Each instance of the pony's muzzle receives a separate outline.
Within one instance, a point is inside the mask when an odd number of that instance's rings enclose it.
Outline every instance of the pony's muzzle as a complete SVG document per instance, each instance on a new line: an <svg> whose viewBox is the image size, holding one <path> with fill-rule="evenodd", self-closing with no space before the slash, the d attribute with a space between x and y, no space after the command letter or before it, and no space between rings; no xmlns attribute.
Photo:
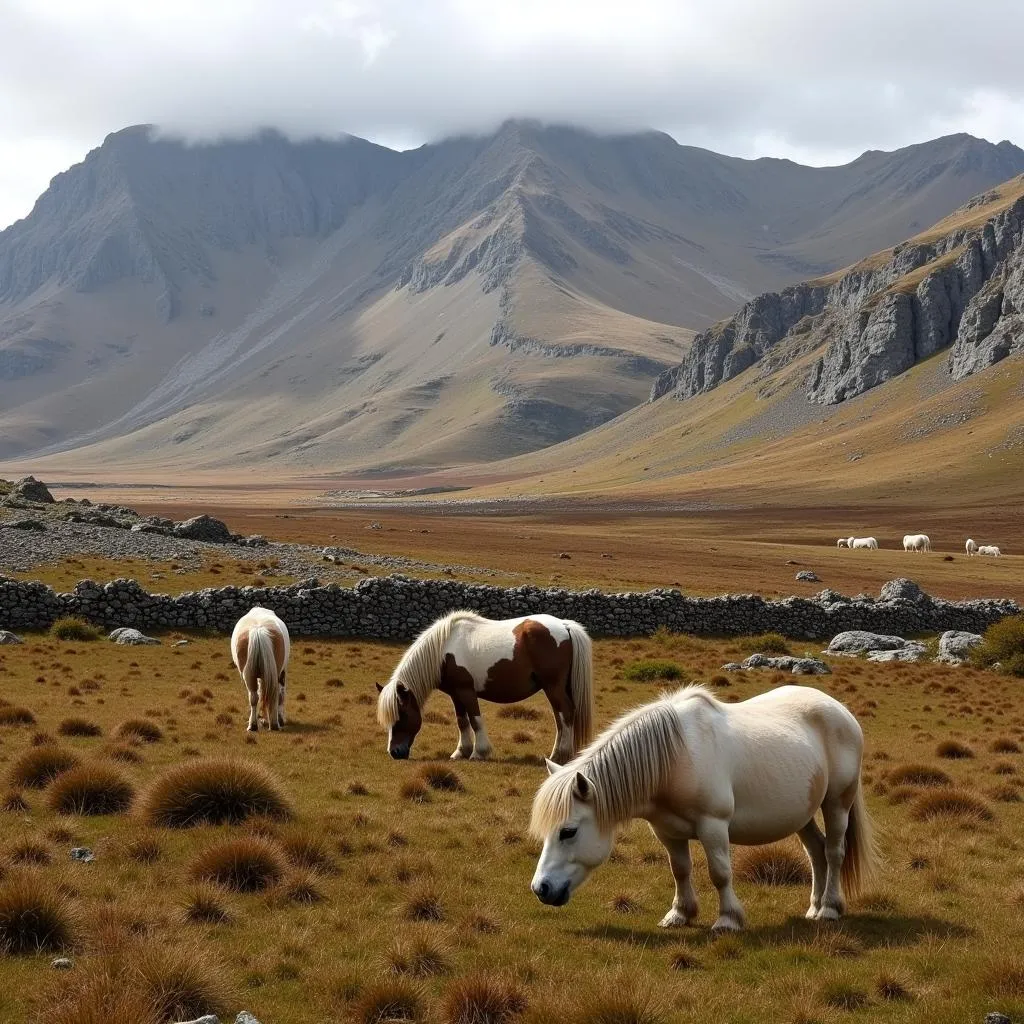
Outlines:
<svg viewBox="0 0 1024 1024"><path fill-rule="evenodd" d="M392 746L389 750L390 755L393 759L400 760L409 758L410 746L409 744L399 746Z"/></svg>
<svg viewBox="0 0 1024 1024"><path fill-rule="evenodd" d="M545 880L532 883L531 888L540 901L546 905L560 907L567 903L570 897L570 885L568 881L562 886L557 888Z"/></svg>

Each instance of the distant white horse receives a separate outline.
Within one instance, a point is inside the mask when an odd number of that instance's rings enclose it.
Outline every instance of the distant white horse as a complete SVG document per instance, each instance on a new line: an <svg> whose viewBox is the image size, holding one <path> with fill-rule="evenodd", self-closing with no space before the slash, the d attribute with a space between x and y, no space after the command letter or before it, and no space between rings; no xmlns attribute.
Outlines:
<svg viewBox="0 0 1024 1024"><path fill-rule="evenodd" d="M287 665L290 653L290 638L286 625L273 611L256 606L240 619L234 628L231 639L232 659L241 676L248 693L250 709L248 731L258 731L258 715L266 721L270 729L276 731L285 726L285 690Z"/></svg>
<svg viewBox="0 0 1024 1024"><path fill-rule="evenodd" d="M969 557L978 553L978 546L973 539L968 539L965 546L966 552Z"/></svg>
<svg viewBox="0 0 1024 1024"><path fill-rule="evenodd" d="M867 537L863 538L850 538L847 545L852 549L868 549L877 550L879 546L875 537Z"/></svg>
<svg viewBox="0 0 1024 1024"><path fill-rule="evenodd" d="M978 555L984 555L998 557L1002 554L999 547L994 545L982 545L977 548Z"/></svg>
<svg viewBox="0 0 1024 1024"><path fill-rule="evenodd" d="M836 546L839 548L843 548L848 547L848 538L838 538Z"/></svg>
<svg viewBox="0 0 1024 1024"><path fill-rule="evenodd" d="M715 931L742 929L745 914L732 886L730 843L761 846L797 833L812 865L812 893L807 918L836 920L844 910L844 895L853 896L871 877L876 859L860 778L863 738L859 723L843 705L818 689L787 685L737 704L722 704L701 686L688 686L623 715L564 768L548 762L549 778L540 786L533 803L531 832L544 842L531 887L543 903L562 907L587 876L610 857L617 825L637 817L645 819L668 852L676 887L673 905L661 922L662 927L689 925L699 913L691 876L690 840L699 839L705 851L711 879L720 896ZM824 836L814 818L820 808L824 821Z"/></svg>
<svg viewBox="0 0 1024 1024"><path fill-rule="evenodd" d="M931 544L930 539L927 535L921 534L915 535L905 535L903 539L903 546L905 551L923 552L927 552L931 550Z"/></svg>

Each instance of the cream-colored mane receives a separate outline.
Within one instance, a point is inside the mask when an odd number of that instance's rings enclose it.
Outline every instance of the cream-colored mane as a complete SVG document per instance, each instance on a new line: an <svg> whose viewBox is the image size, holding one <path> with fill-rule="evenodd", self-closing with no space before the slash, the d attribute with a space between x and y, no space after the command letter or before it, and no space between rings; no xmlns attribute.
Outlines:
<svg viewBox="0 0 1024 1024"><path fill-rule="evenodd" d="M422 709L426 700L438 684L443 652L455 623L464 620L483 622L488 621L472 611L453 611L435 622L420 634L404 654L378 697L377 721L388 729L397 722L400 716L397 686L399 682L406 686Z"/></svg>
<svg viewBox="0 0 1024 1024"><path fill-rule="evenodd" d="M718 708L718 701L701 685L689 685L628 712L613 723L573 760L545 780L537 792L533 804L530 831L540 841L570 816L576 773L581 772L593 786L593 805L598 826L603 832L632 817L636 809L651 798L664 785L684 742L678 714L680 704L692 698L703 699Z"/></svg>

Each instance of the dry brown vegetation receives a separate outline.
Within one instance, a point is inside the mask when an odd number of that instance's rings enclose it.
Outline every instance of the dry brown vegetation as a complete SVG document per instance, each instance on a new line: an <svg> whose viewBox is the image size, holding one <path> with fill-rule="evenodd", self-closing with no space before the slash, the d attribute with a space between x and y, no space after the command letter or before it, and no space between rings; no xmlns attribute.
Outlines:
<svg viewBox="0 0 1024 1024"><path fill-rule="evenodd" d="M36 883L29 897L51 897L77 968L58 977L27 935L25 953L0 956L0 1020L14 1024L99 1024L109 1019L166 1022L168 1004L190 1009L198 997L220 1007L225 1020L246 1006L260 1018L293 1022L413 1020L439 1024L462 1013L507 1014L504 984L526 1003L509 1024L723 1020L728 1022L877 1019L912 1024L1024 1012L1010 953L1022 944L1024 817L1009 795L1024 792L1024 721L1018 680L982 669L835 661L832 675L813 681L864 716L869 801L887 861L878 883L837 927L807 921L806 859L795 840L778 848L734 850L738 892L749 914L746 933L716 941L707 932L716 904L702 852L694 846L694 879L701 905L699 927L666 934L656 924L673 899L665 852L640 822L624 830L613 857L561 911L543 907L528 890L538 850L524 835L530 805L551 740L550 715L541 695L517 708L537 712L536 725L483 705L495 760L452 766L447 759L456 737L453 713L441 696L434 700L410 762L391 762L374 718L373 681L385 678L401 647L349 641L297 642L292 684L306 693L284 733L248 736L225 638L197 638L185 649L79 645L29 636L23 646L0 650L4 698L31 711L43 742L34 747L33 728L0 730L4 783L12 787L0 816L0 923L8 885ZM661 635L652 639L596 642L598 722L658 693L664 681L619 683L622 666L649 658L673 661L691 678L708 681L743 654L744 642ZM127 813L87 816L52 809L63 778L102 767L118 772L140 795ZM56 735L69 714L66 686L82 689L74 713L112 737L126 719L156 722L162 742ZM744 672L716 693L740 700L793 678ZM144 957L150 986L125 986L124 964ZM936 746L946 740L967 745L975 758L940 760ZM86 866L69 861L70 845L91 846L98 860ZM187 974L177 949L194 953L198 945L204 970ZM400 798L410 782L427 800ZM213 694L195 706L178 694ZM797 885L769 885L792 872ZM526 724L533 739L513 743ZM195 986L221 983L220 995Z"/></svg>

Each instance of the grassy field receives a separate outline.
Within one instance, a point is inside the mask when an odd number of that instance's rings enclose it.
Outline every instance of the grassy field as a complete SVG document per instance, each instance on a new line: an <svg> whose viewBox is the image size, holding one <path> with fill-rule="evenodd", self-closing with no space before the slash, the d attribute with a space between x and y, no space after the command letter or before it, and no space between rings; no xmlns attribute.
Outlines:
<svg viewBox="0 0 1024 1024"><path fill-rule="evenodd" d="M621 835L614 857L561 911L542 907L529 890L537 849L526 833L529 807L554 732L542 697L523 705L527 718L502 717L495 706L484 707L497 759L459 765L447 776L455 734L452 711L437 697L409 762L391 762L374 719L374 682L386 679L400 649L371 643L295 641L290 679L290 724L282 734L245 734L242 687L230 663L226 638L191 638L188 646L135 649L31 636L23 646L0 648L0 758L4 810L0 810L0 930L14 892L41 888L66 903L74 969L53 971L52 953L0 955L0 1020L86 1024L95 1018L73 1001L58 1014L59 1001L112 986L126 999L158 1001L166 1021L216 1008L228 1019L244 1006L264 1021L488 1021L785 1022L979 1020L988 1009L1023 1014L1024 864L1024 723L1020 681L979 670L838 660L820 684L857 712L867 733L866 781L886 860L880 883L836 927L805 922L808 886L738 883L750 927L741 937L711 938L714 901L702 855L695 859L703 927L664 933L656 925L672 899L672 882L662 850L645 827L636 823ZM251 759L270 773L294 812L287 822L264 816L238 824L176 829L147 822L154 783L169 771L210 758ZM663 683L634 681L636 662L654 658L677 665L683 678L707 681L724 700L738 700L792 679L772 674L722 675L719 667L757 645L662 635L643 640L596 642L598 723L655 694ZM204 871L223 877L227 854L214 848L227 840L245 840L249 875L235 883L270 878L263 891L238 892L196 876ZM12 784L40 759L51 760L54 747L72 753L87 769L40 790ZM61 812L83 776L126 810L95 816ZM956 793L945 816L923 818L937 794ZM94 863L72 862L69 849L84 844L96 853ZM465 1009L487 996L496 1014L473 1017Z"/></svg>

